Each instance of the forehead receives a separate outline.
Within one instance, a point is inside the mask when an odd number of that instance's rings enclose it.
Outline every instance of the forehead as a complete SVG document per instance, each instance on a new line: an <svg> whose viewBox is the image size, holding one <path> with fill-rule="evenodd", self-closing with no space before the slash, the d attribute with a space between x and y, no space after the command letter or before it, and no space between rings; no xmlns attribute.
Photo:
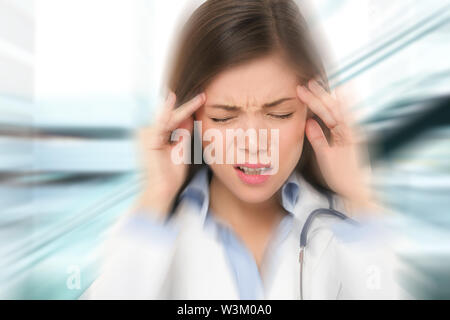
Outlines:
<svg viewBox="0 0 450 320"><path fill-rule="evenodd" d="M295 96L295 90L297 83L297 79L295 71L278 55L269 55L226 70L217 75L205 90L209 104L221 103L232 104L240 106L259 105L273 101L278 98L282 98L288 96Z"/></svg>

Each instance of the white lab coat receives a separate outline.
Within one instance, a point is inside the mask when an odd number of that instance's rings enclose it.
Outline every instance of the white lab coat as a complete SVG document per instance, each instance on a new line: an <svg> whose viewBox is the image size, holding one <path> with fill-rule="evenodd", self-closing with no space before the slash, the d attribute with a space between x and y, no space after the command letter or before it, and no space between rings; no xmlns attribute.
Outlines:
<svg viewBox="0 0 450 320"><path fill-rule="evenodd" d="M133 234L116 232L127 219L125 215L116 225L105 247L103 264L100 275L83 295L81 299L239 299L239 295L233 274L227 261L224 249L219 241L205 231L198 214L190 205L182 202L172 222L181 229L174 241L154 241L154 237L140 233ZM308 244L304 254L303 299L390 299L409 298L398 285L395 273L401 266L392 249L395 239L376 228L355 227L334 217L318 216L312 224L308 234ZM295 208L294 226L288 236L279 248L279 258L269 271L262 273L266 299L300 299L299 242L301 229L308 215L316 208L328 208L328 199L298 175L302 191L301 196ZM339 199L335 199L337 209L342 209Z"/></svg>

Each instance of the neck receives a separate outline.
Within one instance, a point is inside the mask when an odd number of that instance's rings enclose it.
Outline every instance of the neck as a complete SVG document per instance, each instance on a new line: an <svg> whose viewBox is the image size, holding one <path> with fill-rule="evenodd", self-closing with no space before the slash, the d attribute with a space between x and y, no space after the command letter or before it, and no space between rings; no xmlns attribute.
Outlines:
<svg viewBox="0 0 450 320"><path fill-rule="evenodd" d="M279 200L280 195L278 192L268 200L258 203L250 203L243 201L237 197L218 179L213 175L210 186L210 205L213 212L216 217L224 221L236 229L245 229L250 228L254 229L260 227L267 229L271 229L274 224L281 219L284 212Z"/></svg>

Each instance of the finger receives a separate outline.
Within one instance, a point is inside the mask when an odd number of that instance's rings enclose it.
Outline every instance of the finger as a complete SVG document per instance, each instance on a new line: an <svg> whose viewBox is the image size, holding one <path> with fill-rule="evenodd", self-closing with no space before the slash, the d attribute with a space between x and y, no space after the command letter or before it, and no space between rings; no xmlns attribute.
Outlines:
<svg viewBox="0 0 450 320"><path fill-rule="evenodd" d="M161 111L156 120L156 122L153 130L152 139L152 145L156 148L160 148L164 146L168 141L170 137L170 131L168 127L175 104L176 100L176 94L170 91Z"/></svg>
<svg viewBox="0 0 450 320"><path fill-rule="evenodd" d="M310 80L308 84L310 91L318 97L329 111L330 112L332 113L335 120L340 121L340 110L339 101L336 99L329 93L315 80Z"/></svg>
<svg viewBox="0 0 450 320"><path fill-rule="evenodd" d="M335 120L334 115L330 113L330 112L323 104L321 100L314 95L311 91L306 88L302 86L297 86L297 94L301 101L307 104L310 109L317 115L321 118L324 123L331 129L337 125L337 121Z"/></svg>
<svg viewBox="0 0 450 320"><path fill-rule="evenodd" d="M306 123L306 129L305 127L307 137L311 144L317 156L321 156L324 152L326 152L329 147L329 145L323 132L320 126L317 121L312 119L308 119Z"/></svg>
<svg viewBox="0 0 450 320"><path fill-rule="evenodd" d="M337 95L336 89L332 89L334 90L331 90L330 95L331 95L333 99L339 100L338 93Z"/></svg>
<svg viewBox="0 0 450 320"><path fill-rule="evenodd" d="M145 148L156 150L164 148L167 144L167 140L166 135L156 131L156 127L150 127L148 128L144 128L139 130L138 136L138 140L139 140L141 145L145 146Z"/></svg>
<svg viewBox="0 0 450 320"><path fill-rule="evenodd" d="M193 117L188 117L188 118L181 122L179 126L176 128L185 129L192 133L193 127Z"/></svg>
<svg viewBox="0 0 450 320"><path fill-rule="evenodd" d="M186 103L176 109L172 113L172 115L168 125L168 130L173 130L177 128L182 122L190 117L197 110L203 105L206 99L206 96L203 92Z"/></svg>
<svg viewBox="0 0 450 320"><path fill-rule="evenodd" d="M157 128L161 129L165 128L170 119L171 115L171 113L173 110L175 105L176 99L176 94L171 91L170 91L165 101L161 110L156 118L156 122L155 123Z"/></svg>

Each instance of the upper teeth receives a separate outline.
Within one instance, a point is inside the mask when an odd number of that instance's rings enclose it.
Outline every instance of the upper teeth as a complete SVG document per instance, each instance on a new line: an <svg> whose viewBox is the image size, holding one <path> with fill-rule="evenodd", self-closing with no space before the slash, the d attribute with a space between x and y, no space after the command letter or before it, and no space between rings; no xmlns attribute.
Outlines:
<svg viewBox="0 0 450 320"><path fill-rule="evenodd" d="M269 170L269 168L253 168L243 167L239 167L240 169L244 171L245 174L260 174L265 171Z"/></svg>

